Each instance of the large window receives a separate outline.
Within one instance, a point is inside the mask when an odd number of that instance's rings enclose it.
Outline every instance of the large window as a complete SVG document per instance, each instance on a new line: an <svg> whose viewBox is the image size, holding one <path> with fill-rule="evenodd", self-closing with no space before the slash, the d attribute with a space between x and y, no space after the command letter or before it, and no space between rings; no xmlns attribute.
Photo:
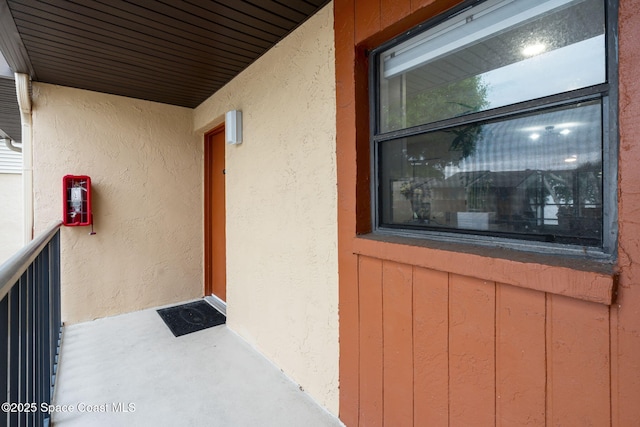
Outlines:
<svg viewBox="0 0 640 427"><path fill-rule="evenodd" d="M610 78L616 60L611 55L607 8L604 0L490 0L465 9L466 3L444 20L374 50L372 58L372 126L375 222L378 229L442 236L470 235L516 241L538 241L608 252L615 241L615 86Z"/></svg>

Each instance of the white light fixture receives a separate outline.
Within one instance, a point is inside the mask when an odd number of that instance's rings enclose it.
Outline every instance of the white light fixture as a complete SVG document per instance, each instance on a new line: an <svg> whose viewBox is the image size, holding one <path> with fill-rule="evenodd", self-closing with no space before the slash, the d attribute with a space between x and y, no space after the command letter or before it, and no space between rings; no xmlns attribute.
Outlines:
<svg viewBox="0 0 640 427"><path fill-rule="evenodd" d="M565 128L566 129L561 130L560 133L562 135L567 135L571 132L570 130Z"/></svg>
<svg viewBox="0 0 640 427"><path fill-rule="evenodd" d="M567 163L572 163L577 161L577 155L573 155L570 157L565 159L564 161Z"/></svg>
<svg viewBox="0 0 640 427"><path fill-rule="evenodd" d="M225 116L225 126L226 142L233 145L242 143L242 112L239 110L233 110L227 112Z"/></svg>
<svg viewBox="0 0 640 427"><path fill-rule="evenodd" d="M528 45L522 50L522 54L525 56L529 57L534 56L540 54L546 50L546 45L542 43L536 43L534 44Z"/></svg>
<svg viewBox="0 0 640 427"><path fill-rule="evenodd" d="M540 138L540 134L538 133L533 133L530 135L530 139L534 140L534 141Z"/></svg>

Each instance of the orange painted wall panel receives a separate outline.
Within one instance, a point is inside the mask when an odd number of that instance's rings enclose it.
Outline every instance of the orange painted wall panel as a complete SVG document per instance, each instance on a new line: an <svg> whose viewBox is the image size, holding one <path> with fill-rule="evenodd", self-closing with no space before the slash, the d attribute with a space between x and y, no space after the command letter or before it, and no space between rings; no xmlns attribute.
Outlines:
<svg viewBox="0 0 640 427"><path fill-rule="evenodd" d="M384 411L383 418L385 426L413 426L413 347L412 294L412 267L392 262L383 262L383 310L384 362L383 367L384 389Z"/></svg>
<svg viewBox="0 0 640 427"><path fill-rule="evenodd" d="M336 45L338 215L340 291L340 417L347 426L368 425L522 425L640 425L640 285L640 246L636 243L640 230L636 216L640 209L640 168L640 83L637 78L640 59L637 48L640 37L640 6L630 0L620 0L620 93L619 252L615 271L621 273L616 303L610 308L615 279L607 271L602 274L540 263L519 262L449 251L360 239L356 235L367 231L368 224L362 225L366 194L355 190L368 185L367 140L367 106L362 97L366 74L362 53L458 2L454 0L411 0L407 16L406 0L334 0ZM574 295L562 289L577 284L592 293L576 297L599 302L595 304L549 293ZM371 291L381 265L383 269L382 295ZM520 288L492 283L506 281L510 277L524 277ZM382 330L382 353L363 354L380 345L378 330ZM382 382L382 413L379 404L378 383ZM382 318L374 309L382 297ZM368 255L359 264L357 253Z"/></svg>
<svg viewBox="0 0 640 427"><path fill-rule="evenodd" d="M430 5L434 3L437 0L411 0L411 11L414 12L419 9Z"/></svg>
<svg viewBox="0 0 640 427"><path fill-rule="evenodd" d="M609 315L607 306L580 301L562 296L547 295L547 425L561 425L592 426L610 425L610 379L609 340Z"/></svg>
<svg viewBox="0 0 640 427"><path fill-rule="evenodd" d="M355 37L358 42L367 38L379 31L381 27L381 7L380 0L355 0L355 16L357 17L354 24L355 28Z"/></svg>
<svg viewBox="0 0 640 427"><path fill-rule="evenodd" d="M501 284L497 284L496 292L496 425L507 426L525 425L532 426L545 426L546 347L545 326L546 299L544 293Z"/></svg>
<svg viewBox="0 0 640 427"><path fill-rule="evenodd" d="M450 425L477 426L481 427L494 425L495 417L495 289L494 283L457 275L450 275L449 286L449 358L450 380L449 386L450 406Z"/></svg>
<svg viewBox="0 0 640 427"><path fill-rule="evenodd" d="M621 269L619 296L612 318L612 353L615 357L612 371L614 426L640 425L640 250L638 240L640 233L640 224L638 220L640 209L640 194L637 190L640 186L640 94L640 83L637 72L640 68L639 42L640 38L640 4L636 1L621 0L619 8L619 90L620 94L619 109L620 154L619 167L619 265Z"/></svg>
<svg viewBox="0 0 640 427"><path fill-rule="evenodd" d="M359 265L360 322L360 377L359 386L360 406L359 425L373 427L382 425L383 405L383 326L382 261L360 256Z"/></svg>
<svg viewBox="0 0 640 427"><path fill-rule="evenodd" d="M384 28L396 23L398 21L407 16L411 11L411 0L380 0L381 6L380 5L381 15L381 26Z"/></svg>
<svg viewBox="0 0 640 427"><path fill-rule="evenodd" d="M448 297L448 273L419 268L414 268L413 287L413 325L414 393L414 426L448 426L448 383L449 379L448 360L448 333L449 328Z"/></svg>
<svg viewBox="0 0 640 427"><path fill-rule="evenodd" d="M359 342L359 300L358 285L357 264L343 261L344 265L338 269L343 284L339 287L339 322L340 344L339 374L340 394L339 399L340 403L339 416L344 423L349 426L358 426L359 390L359 353L360 349Z"/></svg>
<svg viewBox="0 0 640 427"><path fill-rule="evenodd" d="M339 416L347 426L357 426L359 409L359 315L357 257L351 249L351 240L355 232L355 212L356 198L355 193L356 169L352 166L356 161L356 146L349 142L355 140L355 113L353 95L355 91L354 63L355 59L354 45L355 41L354 32L354 0L339 0L334 3L334 29L336 64L336 160L338 187L338 264L340 281L339 290L339 331L340 347L339 370Z"/></svg>
<svg viewBox="0 0 640 427"><path fill-rule="evenodd" d="M620 296L611 312L611 344L612 366L611 372L612 390L612 410L613 426L625 427L631 425L640 425L640 287L636 278L633 283L631 277L640 277L640 270L634 275L629 273L629 281L625 280L625 287L621 289ZM640 259L640 254L636 254L636 259Z"/></svg>

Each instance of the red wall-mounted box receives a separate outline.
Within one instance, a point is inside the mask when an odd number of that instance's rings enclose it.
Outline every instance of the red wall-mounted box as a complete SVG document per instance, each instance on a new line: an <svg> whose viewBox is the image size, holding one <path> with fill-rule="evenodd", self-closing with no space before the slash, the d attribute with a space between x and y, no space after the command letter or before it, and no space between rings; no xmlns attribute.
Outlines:
<svg viewBox="0 0 640 427"><path fill-rule="evenodd" d="M68 226L86 226L91 225L92 221L91 200L91 177L84 175L67 175L63 177L63 225Z"/></svg>

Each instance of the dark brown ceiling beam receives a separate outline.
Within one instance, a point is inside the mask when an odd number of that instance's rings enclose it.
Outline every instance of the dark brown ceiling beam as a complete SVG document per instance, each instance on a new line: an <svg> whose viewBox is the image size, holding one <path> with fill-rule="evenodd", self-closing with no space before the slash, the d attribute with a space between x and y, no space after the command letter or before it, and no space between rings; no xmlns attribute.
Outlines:
<svg viewBox="0 0 640 427"><path fill-rule="evenodd" d="M138 6L127 3L122 4L118 3L118 8L110 7L109 12L115 16L121 16L144 28L139 28L140 31L162 38L174 40L179 39L187 43L197 44L209 48L227 49L236 48L259 54L272 45L263 39L249 36L242 32L240 28L231 29L221 25L208 25L204 28L171 16L167 16L158 12L151 12ZM146 13L144 16L139 16L135 13Z"/></svg>
<svg viewBox="0 0 640 427"><path fill-rule="evenodd" d="M291 28L296 26L299 20L293 19L280 15L277 11L264 8L244 1L230 0L216 0L207 2L210 8L216 8L223 7L225 15L242 22L242 17L249 17L254 20L257 20L274 25L282 29L281 33L287 33ZM279 7L281 10L286 8Z"/></svg>
<svg viewBox="0 0 640 427"><path fill-rule="evenodd" d="M176 40L168 41L146 36L128 28L111 26L107 28L96 22L85 22L54 14L52 10L51 14L40 12L36 13L32 10L21 5L13 5L13 12L17 28L23 33L30 29L49 29L53 35L57 32L81 39L87 38L99 43L109 45L117 45L123 48L131 49L135 46L142 54L148 50L166 52L171 58L180 57L189 58L187 57L200 55L206 58L213 53L193 43L183 42ZM255 57L256 53L236 48L232 48L225 44L220 44L219 48L229 58L244 62Z"/></svg>
<svg viewBox="0 0 640 427"><path fill-rule="evenodd" d="M261 30L236 23L231 28L227 26L231 21L222 16L212 16L208 19L187 13L180 9L157 2L153 4L153 10L148 9L141 6L127 2L119 2L101 6L92 6L109 13L146 25L153 26L161 30L165 30L178 37L187 37L194 41L205 39L210 41L222 37L226 40L236 41L257 47L262 51L271 47L274 41L277 41L277 37ZM180 34L192 34L196 39ZM97 4L93 0L90 5Z"/></svg>
<svg viewBox="0 0 640 427"><path fill-rule="evenodd" d="M117 46L100 45L100 50L95 45L79 38L61 38L48 33L42 33L34 29L27 34L23 34L23 41L30 51L41 45L45 49L54 49L58 52L68 52L69 61L81 56L89 56L100 58L104 61L114 60L126 64L137 66L144 64L149 67L157 70L169 72L169 70L180 73L179 70L185 67L192 71L206 71L213 68L230 76L234 76L244 68L248 62L240 63L236 61L231 61L217 55L209 55L206 62L201 61L201 57L194 58L178 59L149 51L143 54L135 51L127 50Z"/></svg>
<svg viewBox="0 0 640 427"><path fill-rule="evenodd" d="M85 41L98 50L111 47L124 52L129 52L133 55L154 56L173 63L178 67L184 62L198 62L209 65L213 65L218 61L223 61L230 65L236 65L243 68L254 59L250 56L239 55L235 52L216 52L204 51L195 47L178 45L174 43L172 46L147 39L131 39L117 33L91 31L89 25L79 29L71 22L67 25L49 21L33 16L21 16L18 22L18 26L23 34L40 31L46 34L45 38L57 38L59 43L68 40Z"/></svg>
<svg viewBox="0 0 640 427"><path fill-rule="evenodd" d="M159 102L172 103L164 101L164 97L167 93L171 94L172 99L181 99L173 104L194 108L228 82L205 77L192 79L196 86L188 88L178 80L172 79L161 81L152 78L136 77L124 74L118 75L113 75L98 69L88 69L76 66L63 59L57 60L49 58L44 65L34 61L35 66L44 69L41 79L44 82L54 82L59 85L126 96L134 98L141 98L135 94L143 91L147 93L142 99L146 99Z"/></svg>
<svg viewBox="0 0 640 427"><path fill-rule="evenodd" d="M75 75L70 71L61 76L57 84L68 87L125 97L144 100L161 103L189 108L193 108L201 103L203 99L205 99L211 94L203 95L186 95L178 88L171 89L163 88L161 90L157 88L149 89L140 87L136 85L122 86L115 85L110 79L93 80L88 87L85 80L81 83L79 79L74 79ZM51 76L46 77L51 78Z"/></svg>
<svg viewBox="0 0 640 427"><path fill-rule="evenodd" d="M18 38L39 81L192 108L203 102L329 1L325 0L183 0L0 0L0 5L10 10L15 34L21 34Z"/></svg>
<svg viewBox="0 0 640 427"><path fill-rule="evenodd" d="M113 2L107 5L94 1L86 0L81 3L67 2L50 2L41 0L37 6L32 8L33 14L50 20L65 19L72 17L77 21L111 32L122 29L131 29L141 37L153 39L168 43L174 43L179 41L183 44L196 44L222 50L227 49L231 51L246 51L250 55L260 54L267 48L269 44L258 45L242 40L241 34L237 31L231 31L227 34L218 33L216 28L210 28L209 31L194 32L195 27L179 20L174 17L168 17L153 11L138 8L135 12L129 7L126 12L116 7L118 5L123 5L127 3ZM142 11L147 13L143 16L136 15Z"/></svg>
<svg viewBox="0 0 640 427"><path fill-rule="evenodd" d="M129 86L133 88L163 89L169 87L176 86L176 77L162 74L148 75L120 70L119 74L98 66L88 65L84 67L79 67L75 64L71 65L63 58L48 57L46 64L48 69L52 70L42 76L43 81L56 81L62 85L62 81L73 86L73 81L88 85L96 81L109 82L123 86ZM180 84L180 90L186 93L201 93L205 91L207 86L221 87L230 79L208 75L200 78L191 78L189 84ZM34 56L34 65L39 66L38 58Z"/></svg>
<svg viewBox="0 0 640 427"><path fill-rule="evenodd" d="M212 80L201 81L201 86L196 89L188 89L173 82L162 84L155 84L148 80L137 78L126 78L126 76L110 76L83 71L81 74L74 69L61 67L54 72L46 73L43 79L58 82L55 84L95 91L105 91L109 93L125 94L130 97L137 98L137 93L144 91L156 94L148 95L148 99L158 100L162 96L168 93L173 97L179 97L190 101L194 99L200 102L208 98L211 94L210 90L217 90L225 84L220 83L212 87ZM180 101L180 105L193 106L190 102L188 105Z"/></svg>
<svg viewBox="0 0 640 427"><path fill-rule="evenodd" d="M294 20L294 25L290 27L287 33L282 36L285 36L298 27L310 17L314 15L323 7L329 3L329 0L313 0L309 1L299 0L244 0L238 3L251 4L264 9L270 12L278 11L282 14L287 10L291 10L296 12L296 16L301 16L302 18ZM235 0L221 0L227 2L236 3ZM290 13L288 16L293 17Z"/></svg>
<svg viewBox="0 0 640 427"><path fill-rule="evenodd" d="M312 15L329 2L328 0L277 0L277 2L291 8L301 11L305 15L305 19ZM257 3L263 5L268 8L270 7L271 0L267 0L266 2L262 0L247 0L252 3Z"/></svg>
<svg viewBox="0 0 640 427"><path fill-rule="evenodd" d="M302 1L298 1L295 5L289 5L270 0L244 1L243 3L244 4L265 10L283 17L289 20L295 26L299 22L304 21L315 8L306 4ZM236 4L241 2L232 2Z"/></svg>
<svg viewBox="0 0 640 427"><path fill-rule="evenodd" d="M74 64L70 64L63 61L49 58L46 63L42 64L34 63L38 66L46 66L49 71L43 73L42 79L46 81L56 81L56 84L65 85L75 87L74 81L81 83L85 87L95 83L109 83L115 86L127 89L146 89L160 91L169 91L173 88L178 88L187 95L199 94L203 92L202 86L206 80L201 79L198 86L187 87L181 84L177 85L175 79L171 79L161 80L157 78L152 78L148 76L133 76L127 73L115 74L106 73L98 69L94 69L78 67ZM224 84L222 81L218 84Z"/></svg>
<svg viewBox="0 0 640 427"><path fill-rule="evenodd" d="M135 4L146 9L171 17L176 20L208 31L219 32L233 38L237 37L248 42L254 39L267 41L270 47L281 38L285 30L269 23L261 26L259 21L253 21L249 15L237 20L225 15L225 10L212 1L207 0L207 5L215 7L203 8L198 6L198 2L184 1L180 3L180 7L176 7L174 0L163 1L159 0L134 0Z"/></svg>
<svg viewBox="0 0 640 427"><path fill-rule="evenodd" d="M85 48L77 47L72 44L64 45L44 39L35 38L31 36L25 36L24 40L30 51L33 59L36 56L43 58L49 55L65 58L66 62L83 62L89 65L94 65L103 69L121 70L127 68L132 68L141 73L160 74L177 78L184 78L184 69L213 78L228 80L232 78L242 70L241 66L228 67L223 62L213 65L205 65L195 62L183 62L180 66L170 65L167 61L163 61L151 56L137 56L127 55L123 52L103 50L99 52Z"/></svg>

